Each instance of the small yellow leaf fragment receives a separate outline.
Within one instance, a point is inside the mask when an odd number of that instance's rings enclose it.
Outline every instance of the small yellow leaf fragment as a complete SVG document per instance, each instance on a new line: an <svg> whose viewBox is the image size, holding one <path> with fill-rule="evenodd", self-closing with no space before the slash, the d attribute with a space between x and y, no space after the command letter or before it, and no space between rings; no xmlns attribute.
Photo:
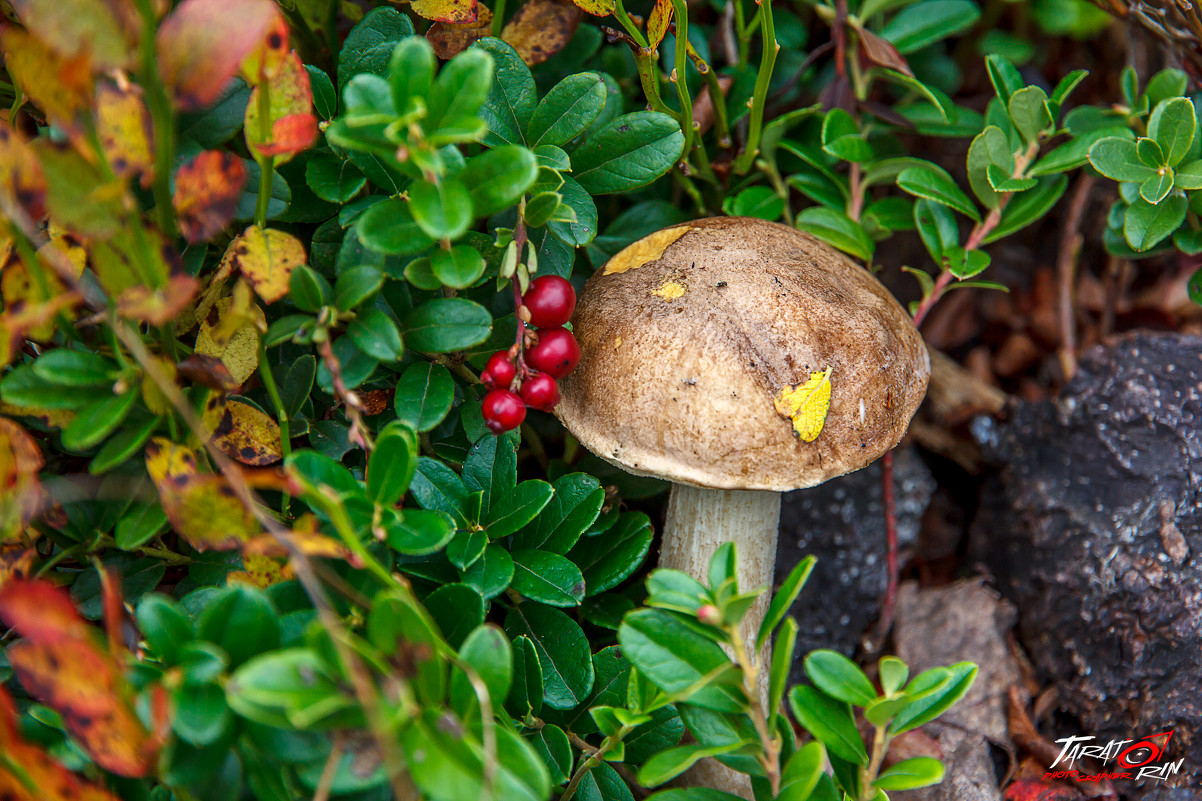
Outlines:
<svg viewBox="0 0 1202 801"><path fill-rule="evenodd" d="M832 386L830 378L833 368L828 368L824 371L812 372L809 379L804 383L796 385L787 385L780 390L774 401L776 410L782 417L791 418L796 435L805 442L812 442L818 437L823 428L830 404Z"/></svg>
<svg viewBox="0 0 1202 801"><path fill-rule="evenodd" d="M622 273L658 259L667 248L691 230L690 226L682 225L655 232L629 245L610 259L603 269L603 275L610 275Z"/></svg>
<svg viewBox="0 0 1202 801"><path fill-rule="evenodd" d="M658 296L669 301L677 299L686 294L686 286L678 282L672 281L665 281L658 289L652 290L651 294Z"/></svg>
<svg viewBox="0 0 1202 801"><path fill-rule="evenodd" d="M615 350L619 348L623 341L623 337L617 336L619 337L615 337L613 346Z"/></svg>

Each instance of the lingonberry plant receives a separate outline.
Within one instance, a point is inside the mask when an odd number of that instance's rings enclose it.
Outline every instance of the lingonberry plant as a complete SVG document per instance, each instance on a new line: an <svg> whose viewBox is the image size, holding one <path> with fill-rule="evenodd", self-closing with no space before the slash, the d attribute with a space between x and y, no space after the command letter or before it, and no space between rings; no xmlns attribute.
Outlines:
<svg viewBox="0 0 1202 801"><path fill-rule="evenodd" d="M1124 75L1122 104L1067 108L1082 71L1045 85L1010 64L1034 48L1017 33L989 38L974 0L774 3L593 0L351 2L243 0L15 0L1 29L0 148L0 618L6 627L0 673L0 797L35 800L535 799L729 801L717 788L656 789L706 759L736 772L756 799L872 799L939 780L943 769L930 755L894 762L890 743L940 714L966 692L975 672L969 663L919 673L886 656L866 673L844 656L817 650L799 663L810 683L788 688L798 625L786 615L811 568L807 560L782 582L755 644L741 642L738 623L766 589L736 586L734 549L722 549L705 579L648 569L665 484L622 473L579 447L549 415L581 352L570 326L577 287L618 251L649 233L693 217L727 212L795 224L879 270L886 241L919 260L916 317L990 264L986 247L1046 216L1085 162L1121 183L1105 244L1119 254L1199 250L1196 112L1183 73L1163 71L1140 92L1132 72ZM960 91L984 51L992 100ZM1034 14L1050 30L1048 7L1073 7L1077 0L1048 0Z"/></svg>

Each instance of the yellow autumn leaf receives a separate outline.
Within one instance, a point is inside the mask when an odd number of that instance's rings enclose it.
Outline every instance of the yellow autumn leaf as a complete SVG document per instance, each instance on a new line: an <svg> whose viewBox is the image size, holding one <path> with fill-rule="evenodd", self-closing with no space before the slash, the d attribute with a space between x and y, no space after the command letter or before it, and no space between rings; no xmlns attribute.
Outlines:
<svg viewBox="0 0 1202 801"><path fill-rule="evenodd" d="M102 82L97 88L95 112L96 116L96 132L102 149L114 173L124 178L141 174L143 186L148 186L153 173L154 153L151 138L151 123L149 113L143 100L141 88L133 84L126 84L122 87Z"/></svg>
<svg viewBox="0 0 1202 801"><path fill-rule="evenodd" d="M796 385L787 385L780 390L774 401L775 409L781 416L791 419L795 433L804 442L813 442L822 431L830 405L832 385L831 380L832 368L828 368L824 371L812 372L809 379L804 383Z"/></svg>
<svg viewBox="0 0 1202 801"><path fill-rule="evenodd" d="M317 119L313 113L313 100L309 76L297 54L293 52L284 57L277 71L268 79L268 120L260 122L259 96L262 88L258 85L251 91L244 117L245 138L248 148L265 156L274 156L277 164L285 163L297 153L312 145L318 134Z"/></svg>
<svg viewBox="0 0 1202 801"><path fill-rule="evenodd" d="M615 10L616 6L614 0L572 0L576 6L587 13L596 16L605 16L610 14Z"/></svg>
<svg viewBox="0 0 1202 801"><path fill-rule="evenodd" d="M663 40L671 25L674 13L674 7L671 0L657 0L648 18L647 25L647 34L650 48L656 49Z"/></svg>
<svg viewBox="0 0 1202 801"><path fill-rule="evenodd" d="M289 290L290 276L295 268L306 263L307 259L303 244L295 237L285 232L272 229L264 230L252 224L239 236L231 242L224 257L243 273L252 284L257 294L267 303L271 303L285 296Z"/></svg>
<svg viewBox="0 0 1202 801"><path fill-rule="evenodd" d="M219 476L200 473L195 454L191 449L157 436L146 447L146 468L158 491L164 512L175 530L199 550L221 550L233 548L257 534L259 529L252 515L238 499L230 486Z"/></svg>
<svg viewBox="0 0 1202 801"><path fill-rule="evenodd" d="M244 570L231 572L227 576L227 584L247 584L261 588L294 578L293 568L287 563L278 561L268 556L258 554L244 553L243 558L243 564Z"/></svg>
<svg viewBox="0 0 1202 801"><path fill-rule="evenodd" d="M412 11L424 19L448 23L461 24L476 22L478 14L478 5L477 0L411 0Z"/></svg>
<svg viewBox="0 0 1202 801"><path fill-rule="evenodd" d="M259 325L265 325L265 317L259 308L251 304L249 314L245 316L237 310L230 298L222 298L216 302L200 326L195 345L195 352L217 358L225 365L234 381L240 386L254 373L258 365ZM223 325L223 317L232 314L238 323L229 334L224 331L232 326Z"/></svg>
<svg viewBox="0 0 1202 801"><path fill-rule="evenodd" d="M282 460L281 433L278 423L264 412L249 404L214 394L210 396L203 417L203 421L214 445L231 458L250 466L266 466Z"/></svg>

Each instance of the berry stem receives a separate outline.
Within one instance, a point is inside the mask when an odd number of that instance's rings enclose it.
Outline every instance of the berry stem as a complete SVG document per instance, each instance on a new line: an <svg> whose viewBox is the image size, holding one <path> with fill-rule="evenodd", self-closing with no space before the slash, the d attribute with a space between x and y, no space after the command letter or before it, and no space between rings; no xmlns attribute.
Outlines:
<svg viewBox="0 0 1202 801"><path fill-rule="evenodd" d="M511 279L516 325L515 343L516 353L516 364L520 376L525 375L525 365L523 356L526 325L520 313L523 305L519 284L516 274ZM527 242L527 232L524 218L519 214L514 233L514 241L516 245L518 261L521 261Z"/></svg>

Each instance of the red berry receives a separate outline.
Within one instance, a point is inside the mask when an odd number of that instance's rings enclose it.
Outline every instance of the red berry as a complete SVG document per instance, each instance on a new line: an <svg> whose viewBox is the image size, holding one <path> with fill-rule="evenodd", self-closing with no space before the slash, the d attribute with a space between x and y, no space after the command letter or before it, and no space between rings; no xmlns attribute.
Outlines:
<svg viewBox="0 0 1202 801"><path fill-rule="evenodd" d="M538 334L538 343L526 350L526 362L534 368L555 378L561 378L568 374L576 365L580 357L579 347L571 332L559 327L540 330Z"/></svg>
<svg viewBox="0 0 1202 801"><path fill-rule="evenodd" d="M544 411L550 412L554 406L560 399L560 395L556 381L551 376L544 373L539 373L528 378L522 382L520 389L521 398L529 407Z"/></svg>
<svg viewBox="0 0 1202 801"><path fill-rule="evenodd" d="M494 354L490 357L481 375L481 380L487 389L508 388L516 376L516 369L506 350Z"/></svg>
<svg viewBox="0 0 1202 801"><path fill-rule="evenodd" d="M526 406L518 395L506 389L496 389L487 393L483 398L482 407L483 416L487 426L495 435L518 427L523 421L526 415Z"/></svg>
<svg viewBox="0 0 1202 801"><path fill-rule="evenodd" d="M522 301L529 310L532 324L539 328L550 328L563 325L569 321L575 308L576 298L572 285L564 278L552 275L536 277L531 283Z"/></svg>

